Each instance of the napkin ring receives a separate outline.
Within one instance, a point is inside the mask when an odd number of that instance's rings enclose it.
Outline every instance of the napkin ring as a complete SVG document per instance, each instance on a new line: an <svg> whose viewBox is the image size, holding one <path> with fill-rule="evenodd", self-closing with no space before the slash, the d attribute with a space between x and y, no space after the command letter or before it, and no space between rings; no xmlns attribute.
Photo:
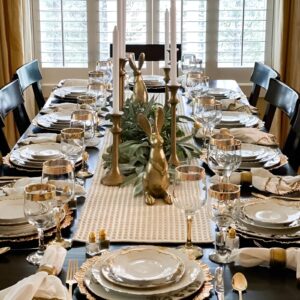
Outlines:
<svg viewBox="0 0 300 300"><path fill-rule="evenodd" d="M252 173L247 171L243 171L242 173L241 171L241 184L247 184L251 185L252 181Z"/></svg>
<svg viewBox="0 0 300 300"><path fill-rule="evenodd" d="M271 248L270 251L270 267L279 269L280 268L284 268L286 265L286 250L282 248Z"/></svg>
<svg viewBox="0 0 300 300"><path fill-rule="evenodd" d="M37 272L41 272L43 271L48 273L48 275L56 275L57 273L57 271L55 267L50 265L49 265L45 264L47 265L42 265L38 268Z"/></svg>

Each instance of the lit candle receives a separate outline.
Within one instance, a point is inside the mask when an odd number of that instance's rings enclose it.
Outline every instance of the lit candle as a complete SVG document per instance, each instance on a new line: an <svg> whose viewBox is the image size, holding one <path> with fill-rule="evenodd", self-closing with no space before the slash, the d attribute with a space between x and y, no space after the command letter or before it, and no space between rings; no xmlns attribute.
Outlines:
<svg viewBox="0 0 300 300"><path fill-rule="evenodd" d="M169 13L168 9L166 9L165 14L165 67L168 67L169 63L169 51L168 53L169 47Z"/></svg>
<svg viewBox="0 0 300 300"><path fill-rule="evenodd" d="M171 64L170 77L171 85L177 85L177 54L176 35L176 0L171 0L171 9L170 13L171 19Z"/></svg>
<svg viewBox="0 0 300 300"><path fill-rule="evenodd" d="M126 46L125 48L126 40L126 0L118 0L117 3L117 26L119 30L120 42L120 58L125 58Z"/></svg>
<svg viewBox="0 0 300 300"><path fill-rule="evenodd" d="M119 27L115 26L113 32L113 113L119 113L119 33L118 28Z"/></svg>

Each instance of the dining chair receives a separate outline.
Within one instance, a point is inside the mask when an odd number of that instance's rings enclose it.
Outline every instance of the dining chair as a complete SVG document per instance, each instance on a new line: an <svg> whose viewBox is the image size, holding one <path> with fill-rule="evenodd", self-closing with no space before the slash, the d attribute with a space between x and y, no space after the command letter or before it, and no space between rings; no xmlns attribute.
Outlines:
<svg viewBox="0 0 300 300"><path fill-rule="evenodd" d="M284 154L288 156L289 160L289 164L297 173L297 171L300 166L300 113L300 100L297 101L297 102L294 116L291 121L291 128L282 151Z"/></svg>
<svg viewBox="0 0 300 300"><path fill-rule="evenodd" d="M30 125L30 121L28 116L24 104L24 100L20 89L19 80L14 80L0 89L0 116L4 121L8 113L12 111L14 116L14 120L16 124L19 134L22 135Z"/></svg>
<svg viewBox="0 0 300 300"><path fill-rule="evenodd" d="M295 112L296 103L299 97L298 93L288 86L279 80L271 78L270 80L268 89L265 98L267 105L263 119L265 123L265 128L269 131L271 127L274 116L277 108L284 112L291 121L293 117Z"/></svg>
<svg viewBox="0 0 300 300"><path fill-rule="evenodd" d="M267 90L269 85L270 78L273 78L280 79L280 76L275 70L268 66L260 62L255 62L255 63L252 75L251 74L250 80L253 84L251 93L249 97L249 103L254 106L256 107L259 96L261 88Z"/></svg>
<svg viewBox="0 0 300 300"><path fill-rule="evenodd" d="M19 79L22 94L28 87L32 86L33 91L36 103L37 103L39 109L40 109L44 106L45 102L44 96L43 96L41 84L42 76L40 72L39 67L38 60L34 60L30 62L25 64L16 70L16 75L15 73L14 79Z"/></svg>
<svg viewBox="0 0 300 300"><path fill-rule="evenodd" d="M10 151L10 148L5 135L3 131L4 125L5 127L4 121L0 115L0 154L3 156L7 155Z"/></svg>

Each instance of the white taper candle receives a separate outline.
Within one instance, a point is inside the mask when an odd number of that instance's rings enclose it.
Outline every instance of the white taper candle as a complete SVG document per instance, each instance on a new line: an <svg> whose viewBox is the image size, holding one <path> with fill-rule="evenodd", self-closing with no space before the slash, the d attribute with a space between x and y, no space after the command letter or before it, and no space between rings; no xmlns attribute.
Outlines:
<svg viewBox="0 0 300 300"><path fill-rule="evenodd" d="M176 0L171 0L171 9L170 13L171 21L171 64L170 77L170 81L171 85L176 85L177 83L177 54L176 35Z"/></svg>
<svg viewBox="0 0 300 300"><path fill-rule="evenodd" d="M118 28L119 27L115 26L113 32L113 113L119 113L119 33Z"/></svg>
<svg viewBox="0 0 300 300"><path fill-rule="evenodd" d="M126 0L117 0L117 26L119 30L120 44L120 51L119 53L121 58L125 58L126 46L125 48L126 40Z"/></svg>
<svg viewBox="0 0 300 300"><path fill-rule="evenodd" d="M168 53L169 47L169 17L169 13L168 9L166 9L165 14L165 67L168 67L169 65L169 51Z"/></svg>

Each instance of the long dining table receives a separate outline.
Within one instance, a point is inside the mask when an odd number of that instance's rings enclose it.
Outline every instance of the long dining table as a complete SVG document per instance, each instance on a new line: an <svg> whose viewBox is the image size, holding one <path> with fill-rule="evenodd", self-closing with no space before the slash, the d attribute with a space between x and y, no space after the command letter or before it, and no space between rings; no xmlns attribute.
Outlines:
<svg viewBox="0 0 300 300"><path fill-rule="evenodd" d="M249 299L262 300L270 299L274 300L291 299L300 299L300 290L296 279L295 272L288 269L275 270L265 267L257 267L247 268L228 263L224 268L225 299L238 299L238 294L232 290L231 280L234 273L241 272L245 274L248 282L247 292L243 295L245 300ZM0 289L3 289L14 284L25 277L37 272L37 267L30 264L26 261L26 256L34 250L32 249L37 247L37 240L29 242L21 243L0 243L0 246L10 245L11 250L5 254L0 256ZM85 243L74 241L71 249L69 249L67 255L62 272L59 276L64 284L65 283L68 259L77 258L81 265L87 258L85 251ZM77 199L77 209L73 211L74 219L70 227L63 230L63 236L67 238L72 238L78 226L78 220L83 211L84 206L89 204L87 199L81 197ZM232 80L210 80L210 87L226 88L231 90L240 91L238 84ZM212 274L218 265L209 260L208 255L214 248L212 243L200 245L204 248L204 255L201 259L204 263L208 265ZM20 171L2 164L1 171L1 176L32 176L37 174ZM99 149L101 146L97 148L89 148L89 167L93 172L99 162ZM241 247L252 247L263 246L270 247L270 244L266 244L241 237ZM294 175L293 171L288 164L273 171L274 174L285 175L289 174ZM125 246L135 244L126 242L116 242L111 244L110 249L116 249ZM41 129L32 124L21 139L33 132L42 132ZM85 296L82 295L77 287L73 295L73 299L85 299ZM250 195L252 188L242 186L242 196ZM93 184L93 178L85 180L85 188L88 190ZM217 299L216 293L212 289L209 299ZM56 99L51 95L46 104ZM212 173L203 162L203 164L210 176ZM171 247L175 247L179 244L163 244ZM189 298L191 299L195 298L196 294Z"/></svg>

